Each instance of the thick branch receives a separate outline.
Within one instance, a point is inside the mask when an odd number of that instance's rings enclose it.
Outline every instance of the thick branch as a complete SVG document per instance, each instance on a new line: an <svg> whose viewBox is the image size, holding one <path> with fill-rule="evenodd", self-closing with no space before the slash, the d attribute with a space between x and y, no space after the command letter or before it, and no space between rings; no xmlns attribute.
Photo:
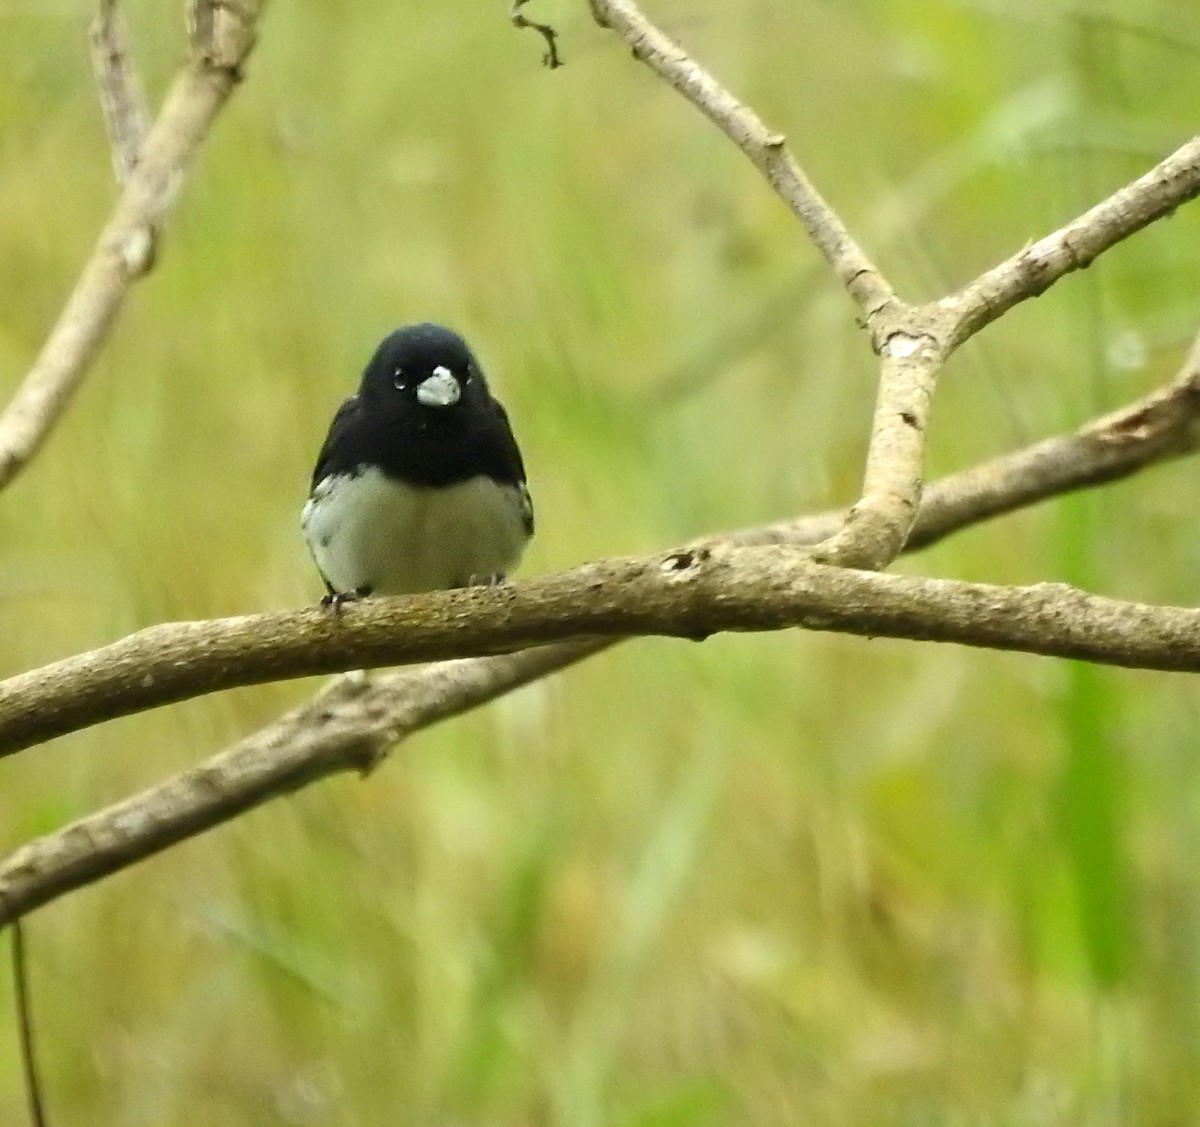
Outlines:
<svg viewBox="0 0 1200 1127"><path fill-rule="evenodd" d="M146 235L162 221L175 197L172 189L188 166L216 116L237 83L241 66L252 47L257 19L263 4L247 2L230 21L219 52L197 54L185 65L171 87L159 117L146 138L140 158L65 307L34 364L0 419L0 489L9 484L38 450L62 414L115 319L132 283L145 273L151 263L153 241Z"/></svg>
<svg viewBox="0 0 1200 1127"><path fill-rule="evenodd" d="M762 547L681 550L664 555L610 560L503 588L476 588L416 597L368 600L336 615L324 608L155 626L108 646L0 682L0 751L5 754L100 721L223 689L315 674L504 652L581 638L654 635L697 638L724 631L768 631L792 627L972 645L1162 670L1200 670L1200 609L1127 603L1054 584L1009 587L869 573L817 564L788 548Z"/></svg>
<svg viewBox="0 0 1200 1127"><path fill-rule="evenodd" d="M414 672L388 675L369 682L358 673L343 676L307 704L190 771L26 845L0 865L0 924L82 885L90 883L234 817L242 811L338 771L370 769L393 744L424 727L483 704L508 691L598 652L611 642L602 640L537 648L510 655L445 662ZM1067 490L1122 476L1148 464L1195 449L1194 423L1200 408L1200 339L1189 363L1176 381L1135 404L1070 434L1052 438L931 485L907 547L928 544L971 524ZM843 514L828 513L733 535L738 542L815 543L837 526Z"/></svg>
<svg viewBox="0 0 1200 1127"><path fill-rule="evenodd" d="M926 320L922 309L904 309L894 322L899 327L889 333L882 346L879 383L861 495L836 533L815 551L818 561L841 566L875 570L887 567L903 549L917 515L922 495L926 436L936 382L947 352L936 326Z"/></svg>
<svg viewBox="0 0 1200 1127"><path fill-rule="evenodd" d="M741 149L790 208L858 306L869 327L878 313L896 300L893 289L852 236L836 212L824 200L785 147L785 137L770 130L750 108L740 103L708 72L650 22L631 0L588 0L596 22L620 35L634 55L684 96Z"/></svg>

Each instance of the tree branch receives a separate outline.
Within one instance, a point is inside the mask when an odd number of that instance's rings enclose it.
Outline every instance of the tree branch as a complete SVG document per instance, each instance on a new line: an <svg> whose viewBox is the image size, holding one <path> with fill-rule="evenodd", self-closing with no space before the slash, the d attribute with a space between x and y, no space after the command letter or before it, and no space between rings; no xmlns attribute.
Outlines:
<svg viewBox="0 0 1200 1127"><path fill-rule="evenodd" d="M654 634L697 638L721 631L763 631L792 627L961 643L1156 669L1200 670L1200 610L1122 602L1048 583L1024 588L872 574L816 564L779 543L746 545L727 538L657 556L599 561L571 571L496 589L476 588L416 597L370 600L333 615L323 608L149 627L110 645L0 682L0 754L129 713L232 687L341 670L507 652L558 641ZM1064 482L1089 474L1119 472L1111 449L1127 446L1120 465L1132 468L1131 446L1166 454L1172 443L1190 443L1197 396L1194 371L1185 382L1068 440L1036 446L1010 484L1032 494L1037 467L1072 452L1074 468ZM1004 503L994 489L980 494L995 512ZM979 474L982 487L996 474Z"/></svg>
<svg viewBox="0 0 1200 1127"><path fill-rule="evenodd" d="M886 568L901 552L912 529L922 499L926 435L937 379L947 354L938 326L920 308L904 307L890 322L893 327L880 349L880 375L860 498L850 509L841 527L815 551L815 559L832 565L875 570Z"/></svg>
<svg viewBox="0 0 1200 1127"><path fill-rule="evenodd" d="M1200 193L1200 137L1191 141L1157 167L1061 229L989 271L953 295L921 306L903 302L861 249L835 211L821 197L784 146L784 137L770 132L752 110L742 105L711 75L649 21L632 0L588 0L596 21L619 35L637 57L690 101L749 157L792 210L859 307L873 347L880 357L880 376L861 494L841 525L814 553L819 562L875 570L887 567L902 550L916 518L922 497L924 453L929 414L941 367L954 349L1012 306L1040 293L1068 272L1086 266L1107 249Z"/></svg>
<svg viewBox="0 0 1200 1127"><path fill-rule="evenodd" d="M423 728L481 705L524 684L586 658L621 639L593 640L531 649L502 656L456 660L369 681L359 673L338 678L311 701L193 769L23 847L0 865L0 925L77 887L90 883L232 818L243 811L339 771L371 769L391 746ZM925 546L970 525L1059 493L1123 476L1158 461L1190 452L1196 448L1195 422L1200 412L1200 337L1187 364L1172 383L1124 409L1066 435L1057 436L934 483L927 492L908 547ZM843 516L834 512L733 534L733 542L799 545L822 540Z"/></svg>
<svg viewBox="0 0 1200 1127"><path fill-rule="evenodd" d="M113 160L114 172L118 185L125 187L136 168L148 129L149 117L143 88L128 47L125 21L117 9L117 0L101 0L89 30L94 73Z"/></svg>
<svg viewBox="0 0 1200 1127"><path fill-rule="evenodd" d="M882 334L880 380L861 496L840 528L814 554L821 562L874 569L886 567L898 555L911 532L921 499L925 444L930 409L940 370L953 350L1016 304L1040 294L1068 272L1085 267L1106 250L1200 194L1200 138L1195 138L1144 176L1122 188L1078 218L984 274L953 295L923 306L898 305L888 312Z"/></svg>
<svg viewBox="0 0 1200 1127"><path fill-rule="evenodd" d="M421 729L488 702L505 693L599 652L620 639L594 640L531 649L508 655L443 662L417 671L386 675L370 681L358 673L337 678L311 701L189 771L27 845L0 864L0 925L77 887L90 883L237 816L243 811L340 771L369 771L392 746ZM927 493L907 548L929 545L965 527L1059 493L1123 476L1153 463L1194 451L1200 404L1200 336L1177 379L1148 396L1073 433L1057 436L932 484ZM810 544L824 538L843 516L835 511L732 535L738 543Z"/></svg>
<svg viewBox="0 0 1200 1127"><path fill-rule="evenodd" d="M1017 304L1040 294L1069 272L1087 267L1102 253L1157 220L1171 215L1178 207L1200 195L1200 136L1194 137L1144 175L1120 189L1060 229L1030 245L983 274L958 291L935 304L948 318L948 347L955 348Z"/></svg>
<svg viewBox="0 0 1200 1127"><path fill-rule="evenodd" d="M615 32L626 42L635 57L664 79L706 116L750 159L803 225L810 238L853 299L869 328L878 314L896 300L892 287L863 251L833 208L828 205L786 148L784 136L769 129L752 109L740 103L708 72L648 20L631 0L588 0L596 23Z"/></svg>
<svg viewBox="0 0 1200 1127"><path fill-rule="evenodd" d="M390 674L371 681L359 673L336 678L313 699L220 754L166 782L24 846L0 865L0 925L83 885L88 884L231 819L246 810L341 771L369 771L393 745L414 732L479 705L597 651L609 643L585 643L545 647L497 657L446 662L415 672Z"/></svg>
<svg viewBox="0 0 1200 1127"><path fill-rule="evenodd" d="M173 82L161 112L145 140L140 157L68 301L35 362L0 419L0 489L10 484L41 446L61 416L119 312L130 286L150 268L154 241L146 236L166 217L174 200L174 189L240 77L240 69L253 45L255 30L266 0L247 0L243 9L224 8L223 33L212 52L195 52Z"/></svg>

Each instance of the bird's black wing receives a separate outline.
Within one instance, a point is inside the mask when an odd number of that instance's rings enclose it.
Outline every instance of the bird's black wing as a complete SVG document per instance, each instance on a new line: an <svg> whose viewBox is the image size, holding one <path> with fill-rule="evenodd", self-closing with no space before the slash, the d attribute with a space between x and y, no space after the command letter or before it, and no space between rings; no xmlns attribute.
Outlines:
<svg viewBox="0 0 1200 1127"><path fill-rule="evenodd" d="M321 480L333 472L347 472L355 468L347 461L346 438L359 416L360 405L359 396L352 396L341 404L334 416L327 435L319 453L312 477L311 488L315 489Z"/></svg>
<svg viewBox="0 0 1200 1127"><path fill-rule="evenodd" d="M525 468L520 450L512 431L508 416L502 404L497 399L491 398L491 407L493 417L487 431L488 460L493 464L492 475L516 486L521 496L522 508L521 514L527 535L532 536L535 526L533 503L527 487Z"/></svg>

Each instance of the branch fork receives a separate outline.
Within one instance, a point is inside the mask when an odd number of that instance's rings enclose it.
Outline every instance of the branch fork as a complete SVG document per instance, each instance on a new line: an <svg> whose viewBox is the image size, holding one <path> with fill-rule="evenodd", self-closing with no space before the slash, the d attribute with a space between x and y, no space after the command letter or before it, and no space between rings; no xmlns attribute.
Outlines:
<svg viewBox="0 0 1200 1127"><path fill-rule="evenodd" d="M1087 266L1105 250L1200 193L1200 136L1191 140L1155 168L1059 230L1018 253L955 293L921 306L905 303L851 235L840 217L813 186L787 148L782 134L768 129L752 110L738 102L714 77L649 21L633 0L588 0L595 22L621 37L637 57L690 101L749 157L799 220L859 310L860 320L880 361L879 384L861 494L837 533L816 549L815 559L841 566L881 571L890 565L903 548L916 520L921 496L926 429L939 371L954 349L1015 304L1041 293L1066 273Z"/></svg>

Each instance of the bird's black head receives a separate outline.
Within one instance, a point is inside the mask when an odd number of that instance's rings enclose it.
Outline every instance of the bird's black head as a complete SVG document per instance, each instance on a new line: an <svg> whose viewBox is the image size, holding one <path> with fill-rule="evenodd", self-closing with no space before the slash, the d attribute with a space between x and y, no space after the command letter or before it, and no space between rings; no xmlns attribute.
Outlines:
<svg viewBox="0 0 1200 1127"><path fill-rule="evenodd" d="M417 406L434 415L454 415L463 406L487 394L487 384L478 363L463 339L451 330L430 322L402 327L390 334L379 346L364 372L361 390L364 397L382 404Z"/></svg>

